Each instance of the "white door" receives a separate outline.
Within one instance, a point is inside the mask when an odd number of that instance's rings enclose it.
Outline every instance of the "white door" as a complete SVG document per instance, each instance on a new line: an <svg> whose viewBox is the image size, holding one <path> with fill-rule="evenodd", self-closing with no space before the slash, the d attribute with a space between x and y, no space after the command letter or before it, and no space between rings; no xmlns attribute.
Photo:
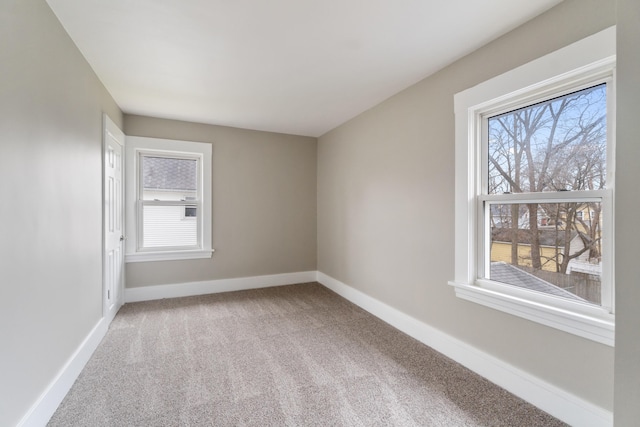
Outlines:
<svg viewBox="0 0 640 427"><path fill-rule="evenodd" d="M123 164L124 142L124 133L105 115L104 121L104 238L103 285L103 314L109 324L123 303L124 283L124 222L123 187L124 171Z"/></svg>

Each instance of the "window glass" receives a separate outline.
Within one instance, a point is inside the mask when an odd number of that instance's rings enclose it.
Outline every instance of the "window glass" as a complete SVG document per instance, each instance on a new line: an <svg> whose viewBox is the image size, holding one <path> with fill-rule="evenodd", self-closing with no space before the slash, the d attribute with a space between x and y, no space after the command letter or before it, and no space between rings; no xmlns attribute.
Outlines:
<svg viewBox="0 0 640 427"><path fill-rule="evenodd" d="M492 117L488 119L488 194L583 190L595 190L605 188L607 135L606 110L606 83Z"/></svg>
<svg viewBox="0 0 640 427"><path fill-rule="evenodd" d="M141 203L141 248L149 249L166 248L195 248L199 247L198 234L197 209L198 193L198 159L145 153L141 153L139 159L140 163Z"/></svg>
<svg viewBox="0 0 640 427"><path fill-rule="evenodd" d="M581 302L601 304L602 246L602 205L600 197L589 197L589 191L605 189L606 177L607 127L607 85L603 83L558 97L487 118L487 163L486 170L487 194L498 200L488 200L487 196L480 197L487 227L482 239L488 246L483 258L484 272L480 277L498 282ZM569 195L574 191L582 191L586 196L582 199ZM558 193L552 200L546 195L550 192ZM521 202L523 193L527 193L528 202Z"/></svg>
<svg viewBox="0 0 640 427"><path fill-rule="evenodd" d="M197 159L189 159L166 157L160 157L149 155L141 155L141 178L143 186L142 195L142 200L185 200L192 199L196 196L197 188Z"/></svg>
<svg viewBox="0 0 640 427"><path fill-rule="evenodd" d="M558 203L507 204L503 203L489 203L490 219L490 258L485 277L491 280L576 301L600 305L601 301L602 247L602 224L601 203L564 202ZM577 216L586 210L594 213L589 218L585 215ZM535 212L535 218L530 213Z"/></svg>

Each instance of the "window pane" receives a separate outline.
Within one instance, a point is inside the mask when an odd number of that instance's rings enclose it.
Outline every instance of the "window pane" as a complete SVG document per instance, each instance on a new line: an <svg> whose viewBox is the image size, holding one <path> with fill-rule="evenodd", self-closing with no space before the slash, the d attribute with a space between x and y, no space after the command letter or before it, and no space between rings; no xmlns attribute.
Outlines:
<svg viewBox="0 0 640 427"><path fill-rule="evenodd" d="M487 278L496 281L583 302L601 305L602 241L601 231L602 219L601 202L563 202L559 203L527 204L490 204L490 270Z"/></svg>
<svg viewBox="0 0 640 427"><path fill-rule="evenodd" d="M158 247L167 247L194 246L198 245L197 232L197 221L194 221L194 217L185 215L187 209L194 209L191 211L195 217L196 209L192 206L178 205L176 206L143 206L143 244L145 248Z"/></svg>
<svg viewBox="0 0 640 427"><path fill-rule="evenodd" d="M583 190L595 190L605 188L607 131L606 120L606 83L489 118L488 123L488 194Z"/></svg>
<svg viewBox="0 0 640 427"><path fill-rule="evenodd" d="M185 217L196 218L197 216L196 207L194 206L185 206L184 209L184 215Z"/></svg>
<svg viewBox="0 0 640 427"><path fill-rule="evenodd" d="M187 200L195 200L197 192L197 159L188 159L146 156L141 156L141 170L143 187L142 192L142 200L149 200L174 201Z"/></svg>

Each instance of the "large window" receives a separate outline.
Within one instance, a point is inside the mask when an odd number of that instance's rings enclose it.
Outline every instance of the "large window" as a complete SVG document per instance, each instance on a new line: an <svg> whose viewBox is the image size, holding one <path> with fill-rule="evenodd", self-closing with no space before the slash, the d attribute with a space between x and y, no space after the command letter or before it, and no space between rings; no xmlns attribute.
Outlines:
<svg viewBox="0 0 640 427"><path fill-rule="evenodd" d="M127 210L128 228L131 234L127 242L127 259L130 262L211 257L211 245L211 144L135 137L128 137L127 142Z"/></svg>
<svg viewBox="0 0 640 427"><path fill-rule="evenodd" d="M613 289L613 198L614 102L615 32L610 29L456 95L456 277L453 283L457 296L604 343L613 344L614 312Z"/></svg>

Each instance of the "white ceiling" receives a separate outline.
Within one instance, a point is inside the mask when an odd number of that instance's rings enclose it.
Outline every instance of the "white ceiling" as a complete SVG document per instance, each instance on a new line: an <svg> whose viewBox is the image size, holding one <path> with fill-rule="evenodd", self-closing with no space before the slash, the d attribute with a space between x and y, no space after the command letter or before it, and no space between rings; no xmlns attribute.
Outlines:
<svg viewBox="0 0 640 427"><path fill-rule="evenodd" d="M127 113L302 135L319 136L555 5L562 0L74 0L47 0L49 5L122 110Z"/></svg>

